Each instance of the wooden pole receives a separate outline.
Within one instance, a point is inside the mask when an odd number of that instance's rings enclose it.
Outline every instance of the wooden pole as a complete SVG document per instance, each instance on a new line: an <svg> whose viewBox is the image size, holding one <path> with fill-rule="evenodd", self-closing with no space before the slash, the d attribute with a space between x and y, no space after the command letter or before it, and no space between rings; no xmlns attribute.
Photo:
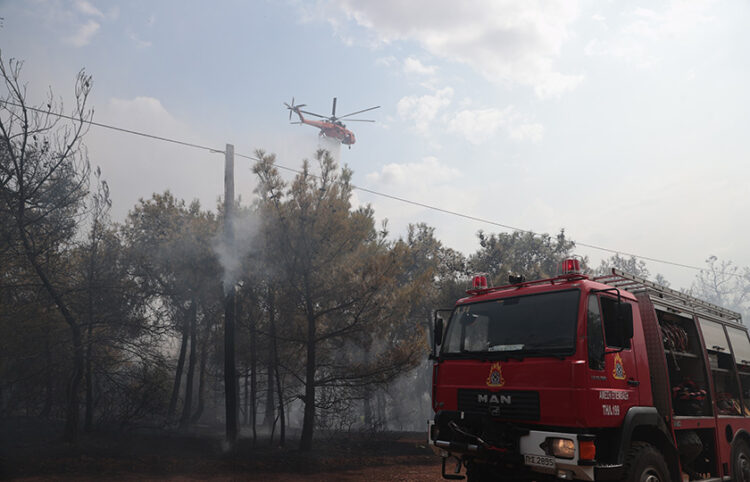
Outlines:
<svg viewBox="0 0 750 482"><path fill-rule="evenodd" d="M226 441L232 449L237 439L238 406L237 401L237 384L235 358L235 312L236 308L235 291L235 280L229 280L230 286L223 286L226 295L225 304L224 349L224 375L226 419ZM234 237L233 227L234 195L234 146L227 143L225 153L225 218L224 231L227 248L233 251Z"/></svg>

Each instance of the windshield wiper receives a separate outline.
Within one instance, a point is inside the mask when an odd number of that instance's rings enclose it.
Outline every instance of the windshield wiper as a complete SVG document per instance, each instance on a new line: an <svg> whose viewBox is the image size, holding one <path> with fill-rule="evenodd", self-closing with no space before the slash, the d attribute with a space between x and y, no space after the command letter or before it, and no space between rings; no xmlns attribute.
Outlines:
<svg viewBox="0 0 750 482"><path fill-rule="evenodd" d="M534 356L545 356L554 357L560 359L564 359L572 353L572 347L566 346L553 346L545 347L543 346L532 349L523 351L525 355Z"/></svg>
<svg viewBox="0 0 750 482"><path fill-rule="evenodd" d="M441 356L445 357L477 359L482 361L497 360L503 361L514 360L523 361L526 355L526 352L517 352L475 351L463 350L459 352L442 353Z"/></svg>

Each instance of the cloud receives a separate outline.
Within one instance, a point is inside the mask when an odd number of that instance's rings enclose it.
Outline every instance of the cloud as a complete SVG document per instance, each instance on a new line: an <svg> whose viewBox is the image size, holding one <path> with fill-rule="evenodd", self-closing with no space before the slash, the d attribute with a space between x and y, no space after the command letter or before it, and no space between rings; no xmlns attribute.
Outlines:
<svg viewBox="0 0 750 482"><path fill-rule="evenodd" d="M367 174L365 178L368 186L374 190L444 209L459 209L465 212L477 212L478 206L482 201L482 197L472 195L471 181L467 181L461 169L450 167L456 162L444 161L432 156L427 156L416 162L392 163L384 165L377 171ZM474 245L473 238L474 226L468 232L464 230L465 226L461 221L421 206L373 195L359 190L357 202L370 204L374 208L377 220L388 219L388 226L391 233L397 234L406 232L408 224L422 222L438 227L438 237L449 246L455 245L458 239L466 240L468 235L470 244ZM446 229L440 230L441 225Z"/></svg>
<svg viewBox="0 0 750 482"><path fill-rule="evenodd" d="M502 110L492 108L471 110L467 109L459 111L449 122L448 127L449 131L460 134L473 144L480 144L490 139L500 130L504 130L511 139L523 141L524 140L539 141L542 137L545 128L540 124L526 121L510 106Z"/></svg>
<svg viewBox="0 0 750 482"><path fill-rule="evenodd" d="M453 168L441 163L433 156L424 157L422 162L414 163L391 163L382 167L380 171L367 174L366 179L370 182L374 183L400 187L409 186L413 184L423 184L432 185L451 182L462 175L460 170Z"/></svg>
<svg viewBox="0 0 750 482"><path fill-rule="evenodd" d="M114 6L108 11L107 16L109 19L114 20L118 19L120 14L120 9L118 6Z"/></svg>
<svg viewBox="0 0 750 482"><path fill-rule="evenodd" d="M658 45L673 39L677 39L693 34L702 26L712 23L714 19L709 13L715 1L711 0L671 0L661 9L636 7L619 15L620 24L610 31L611 35L606 38L595 38L589 41L584 50L587 56L606 56L625 60L641 68L652 66L660 61L657 50Z"/></svg>
<svg viewBox="0 0 750 482"><path fill-rule="evenodd" d="M401 119L414 121L416 130L420 133L425 134L429 132L432 123L435 119L439 111L450 104L454 93L452 87L445 87L434 92L434 94L428 94L421 96L407 96L400 99L397 105L397 111Z"/></svg>
<svg viewBox="0 0 750 482"><path fill-rule="evenodd" d="M89 44L94 35L100 30L100 24L93 20L89 20L88 22L78 28L78 30L71 36L65 39L67 42L76 47L82 47Z"/></svg>
<svg viewBox="0 0 750 482"><path fill-rule="evenodd" d="M376 65L386 67L391 67L397 63L397 61L396 57L392 56L387 56L385 57L381 57L376 59L375 62Z"/></svg>
<svg viewBox="0 0 750 482"><path fill-rule="evenodd" d="M138 37L134 32L130 31L129 30L128 35L128 36L133 42L137 48L146 48L151 47L152 43L151 41L144 40Z"/></svg>
<svg viewBox="0 0 750 482"><path fill-rule="evenodd" d="M86 15L99 17L102 18L104 17L104 14L98 9L86 0L76 0L75 4L75 8L80 12Z"/></svg>
<svg viewBox="0 0 750 482"><path fill-rule="evenodd" d="M519 84L532 87L539 97L556 96L577 86L583 80L582 76L559 72L555 67L563 45L569 36L568 27L578 17L578 6L576 1L559 0L546 2L505 0L478 0L457 2L453 1L417 0L406 2L399 0L383 0L376 2L361 0L328 0L322 2L317 18L327 20L339 35L345 36L344 25L346 21L353 22L371 33L376 43L385 44L401 41L415 41L433 56L465 64L494 82Z"/></svg>
<svg viewBox="0 0 750 482"><path fill-rule="evenodd" d="M412 57L407 57L404 61L403 69L405 74L431 75L435 74L436 70L436 66L427 66L423 64L417 59Z"/></svg>
<svg viewBox="0 0 750 482"><path fill-rule="evenodd" d="M113 219L121 220L140 198L150 198L153 193L169 189L177 197L189 201L198 197L203 207L215 209L217 198L223 194L224 154L213 153L101 128L93 127L85 137L91 166L101 166L103 178L109 183L113 204ZM181 140L222 149L224 144L206 138L204 131L173 115L157 98L144 96L128 99L112 98L97 108L95 121L158 136ZM253 174L248 170L235 167L236 190L237 194L253 192L250 183Z"/></svg>

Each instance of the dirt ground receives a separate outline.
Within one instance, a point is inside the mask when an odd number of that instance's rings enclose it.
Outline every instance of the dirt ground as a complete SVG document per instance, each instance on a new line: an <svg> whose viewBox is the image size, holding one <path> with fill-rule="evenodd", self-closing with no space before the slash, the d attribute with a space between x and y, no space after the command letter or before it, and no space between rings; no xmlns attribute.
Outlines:
<svg viewBox="0 0 750 482"><path fill-rule="evenodd" d="M268 439L258 439L254 446L251 439L241 438L235 450L230 452L223 450L221 436L211 431L184 433L154 429L135 431L102 431L83 435L76 446L62 443L59 439L60 429L57 425L30 420L0 420L0 479L29 481L50 480L164 480L183 481L202 480L223 481L246 480L283 481L441 481L439 460L427 446L423 433L329 434L320 437L311 452L305 454L295 449L296 439L289 439L290 448L271 446Z"/></svg>

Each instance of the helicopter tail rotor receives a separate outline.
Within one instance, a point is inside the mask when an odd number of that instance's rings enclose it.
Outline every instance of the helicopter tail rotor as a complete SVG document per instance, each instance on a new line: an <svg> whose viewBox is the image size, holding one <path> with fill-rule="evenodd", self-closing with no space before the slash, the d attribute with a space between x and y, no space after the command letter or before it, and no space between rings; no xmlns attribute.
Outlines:
<svg viewBox="0 0 750 482"><path fill-rule="evenodd" d="M290 122L293 114L294 113L298 113L301 108L306 106L306 104L295 105L294 102L294 97L292 97L291 104L287 103L283 103L289 111L289 118Z"/></svg>

